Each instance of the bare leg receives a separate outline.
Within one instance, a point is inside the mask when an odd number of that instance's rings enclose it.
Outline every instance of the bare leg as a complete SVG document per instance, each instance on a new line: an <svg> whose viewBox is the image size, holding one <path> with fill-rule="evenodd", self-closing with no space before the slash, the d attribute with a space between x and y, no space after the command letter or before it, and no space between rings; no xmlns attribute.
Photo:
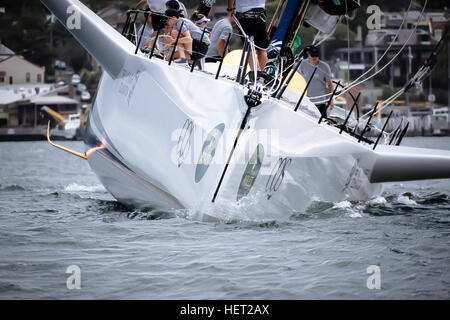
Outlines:
<svg viewBox="0 0 450 320"><path fill-rule="evenodd" d="M261 50L257 49L256 52L259 64L260 70L262 70L264 69L268 59L267 54L268 53L264 50Z"/></svg>
<svg viewBox="0 0 450 320"><path fill-rule="evenodd" d="M178 46L180 50L184 51L184 57L188 58L189 59L192 52L192 38L188 37L184 37L179 39Z"/></svg>
<svg viewBox="0 0 450 320"><path fill-rule="evenodd" d="M263 70L267 62L267 52L263 50L256 49L257 65L257 69L258 71ZM250 70L254 71L253 64L253 56L251 53L249 59Z"/></svg>

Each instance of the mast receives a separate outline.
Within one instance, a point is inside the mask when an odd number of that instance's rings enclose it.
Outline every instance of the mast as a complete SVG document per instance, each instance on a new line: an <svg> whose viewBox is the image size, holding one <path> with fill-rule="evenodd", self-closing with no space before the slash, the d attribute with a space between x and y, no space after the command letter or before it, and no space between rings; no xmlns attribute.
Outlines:
<svg viewBox="0 0 450 320"><path fill-rule="evenodd" d="M315 1L311 0L281 0L279 7L269 28L269 36L271 40L272 46L279 48L291 47L295 53L302 44L299 32L301 27L306 24L326 34L334 31L334 26L339 22L339 16L349 13L359 7L359 0L348 0L344 1L328 0Z"/></svg>

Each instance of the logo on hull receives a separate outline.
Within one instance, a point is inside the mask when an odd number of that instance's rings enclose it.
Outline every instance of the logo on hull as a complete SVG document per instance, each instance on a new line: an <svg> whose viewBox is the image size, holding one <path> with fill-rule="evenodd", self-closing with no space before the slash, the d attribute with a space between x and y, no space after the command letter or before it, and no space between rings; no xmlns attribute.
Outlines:
<svg viewBox="0 0 450 320"><path fill-rule="evenodd" d="M291 163L292 159L290 158L279 158L278 165L274 167L270 176L266 184L267 199L269 200L272 196L279 188L284 178L285 172L286 167Z"/></svg>
<svg viewBox="0 0 450 320"><path fill-rule="evenodd" d="M225 126L222 122L214 128L208 135L203 145L201 154L198 160L195 173L195 181L196 183L200 182L203 177L208 169L214 157L218 143L224 131Z"/></svg>
<svg viewBox="0 0 450 320"><path fill-rule="evenodd" d="M258 144L246 167L240 183L236 200L237 201L246 196L247 196L253 186L254 183L262 165L264 157L264 149L262 144Z"/></svg>

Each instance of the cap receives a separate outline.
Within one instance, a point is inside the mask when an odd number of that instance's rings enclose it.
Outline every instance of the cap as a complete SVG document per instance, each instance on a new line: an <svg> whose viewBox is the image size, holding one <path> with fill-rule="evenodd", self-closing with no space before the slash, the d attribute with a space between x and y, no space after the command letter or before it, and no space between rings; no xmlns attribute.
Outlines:
<svg viewBox="0 0 450 320"><path fill-rule="evenodd" d="M177 19L180 15L179 11L178 11L174 9L170 8L165 11L165 16L170 17L177 17Z"/></svg>
<svg viewBox="0 0 450 320"><path fill-rule="evenodd" d="M170 9L180 10L180 5L178 1L174 0L171 0L166 2L166 6Z"/></svg>
<svg viewBox="0 0 450 320"><path fill-rule="evenodd" d="M319 51L318 47L317 47L313 45L309 48L308 52L311 56L312 57L319 57Z"/></svg>
<svg viewBox="0 0 450 320"><path fill-rule="evenodd" d="M202 18L196 21L195 20L195 24L200 24L204 22L209 22L210 20L210 19L204 16Z"/></svg>

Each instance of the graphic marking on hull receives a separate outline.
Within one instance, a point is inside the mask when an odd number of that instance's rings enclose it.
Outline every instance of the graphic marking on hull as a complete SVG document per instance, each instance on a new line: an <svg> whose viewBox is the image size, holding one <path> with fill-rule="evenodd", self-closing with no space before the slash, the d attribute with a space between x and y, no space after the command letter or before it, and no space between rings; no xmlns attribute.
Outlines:
<svg viewBox="0 0 450 320"><path fill-rule="evenodd" d="M177 143L176 149L177 161L178 166L179 168L182 164L191 147L191 138L194 130L194 126L195 126L192 120L191 119L187 119L184 124Z"/></svg>
<svg viewBox="0 0 450 320"><path fill-rule="evenodd" d="M195 173L195 181L196 183L200 182L203 177L208 169L210 164L212 161L219 141L224 131L225 126L222 122L214 128L208 135L204 143L202 148L202 152L198 160Z"/></svg>
<svg viewBox="0 0 450 320"><path fill-rule="evenodd" d="M246 196L247 196L253 186L257 176L259 173L264 157L264 149L262 144L258 144L246 167L240 183L236 199L237 201Z"/></svg>
<svg viewBox="0 0 450 320"><path fill-rule="evenodd" d="M278 190L284 178L285 170L287 166L291 163L292 159L290 158L279 158L278 165L275 166L266 184L267 199L270 200L270 199L274 193Z"/></svg>

